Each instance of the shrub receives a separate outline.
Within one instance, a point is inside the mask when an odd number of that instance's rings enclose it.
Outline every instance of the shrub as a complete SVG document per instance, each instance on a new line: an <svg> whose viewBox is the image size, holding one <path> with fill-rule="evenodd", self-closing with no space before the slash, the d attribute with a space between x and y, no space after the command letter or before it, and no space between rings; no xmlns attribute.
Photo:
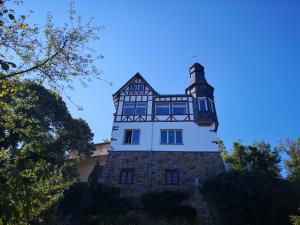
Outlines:
<svg viewBox="0 0 300 225"><path fill-rule="evenodd" d="M187 193L180 191L163 191L161 192L150 192L142 195L142 202L149 217L155 220L164 219L171 220L186 219L195 220L196 216L196 211L192 207L184 206L179 205L188 197Z"/></svg>
<svg viewBox="0 0 300 225"><path fill-rule="evenodd" d="M295 212L300 199L299 188L279 178L273 177L261 172L249 172L242 171L238 172L234 172L221 174L206 181L200 189L200 191L204 198L212 208L218 224L223 225L277 225L289 224L289 214Z"/></svg>

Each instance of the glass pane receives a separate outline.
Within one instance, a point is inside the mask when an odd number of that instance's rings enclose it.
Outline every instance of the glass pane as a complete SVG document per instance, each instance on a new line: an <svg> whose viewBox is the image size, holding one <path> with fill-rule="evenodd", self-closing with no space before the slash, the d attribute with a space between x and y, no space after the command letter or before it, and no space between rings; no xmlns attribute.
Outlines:
<svg viewBox="0 0 300 225"><path fill-rule="evenodd" d="M133 179L133 176L132 171L128 170L127 173L127 178L126 182L127 184L131 184Z"/></svg>
<svg viewBox="0 0 300 225"><path fill-rule="evenodd" d="M125 131L124 143L129 144L131 143L132 133L132 131L130 130L126 130L128 131Z"/></svg>
<svg viewBox="0 0 300 225"><path fill-rule="evenodd" d="M167 131L161 131L161 144L167 144Z"/></svg>
<svg viewBox="0 0 300 225"><path fill-rule="evenodd" d="M169 103L156 103L156 114L159 115L165 115L169 114Z"/></svg>
<svg viewBox="0 0 300 225"><path fill-rule="evenodd" d="M138 85L138 90L140 91L144 91L144 85Z"/></svg>
<svg viewBox="0 0 300 225"><path fill-rule="evenodd" d="M137 103L136 106L136 110L135 114L138 115L145 115L146 113L146 103L144 102L139 102L141 103Z"/></svg>
<svg viewBox="0 0 300 225"><path fill-rule="evenodd" d="M200 111L207 111L206 106L206 100L204 99L200 99L199 102Z"/></svg>
<svg viewBox="0 0 300 225"><path fill-rule="evenodd" d="M134 103L125 103L124 106L123 114L126 115L130 115L134 114L134 105L135 107Z"/></svg>
<svg viewBox="0 0 300 225"><path fill-rule="evenodd" d="M132 131L132 144L138 144L139 142L140 135L140 131L136 130Z"/></svg>
<svg viewBox="0 0 300 225"><path fill-rule="evenodd" d="M130 88L130 90L135 91L137 90L137 85L131 85Z"/></svg>
<svg viewBox="0 0 300 225"><path fill-rule="evenodd" d="M173 108L173 114L178 115L183 114L187 114L187 110L186 103L174 103L172 104Z"/></svg>
<svg viewBox="0 0 300 225"><path fill-rule="evenodd" d="M174 144L175 142L175 132L173 131L168 131L168 144Z"/></svg>
<svg viewBox="0 0 300 225"><path fill-rule="evenodd" d="M126 182L126 171L121 171L120 179L120 183L123 184L127 183Z"/></svg>
<svg viewBox="0 0 300 225"><path fill-rule="evenodd" d="M182 144L182 131L180 130L181 131L176 131L176 143L178 144Z"/></svg>

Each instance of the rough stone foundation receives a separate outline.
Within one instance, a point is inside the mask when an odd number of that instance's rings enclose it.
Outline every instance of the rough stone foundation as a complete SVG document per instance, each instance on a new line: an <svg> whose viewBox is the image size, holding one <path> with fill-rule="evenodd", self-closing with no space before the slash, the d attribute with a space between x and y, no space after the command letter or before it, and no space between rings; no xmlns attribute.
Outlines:
<svg viewBox="0 0 300 225"><path fill-rule="evenodd" d="M101 181L107 184L119 187L123 196L138 196L143 193L150 191L175 190L182 190L191 194L190 199L186 201L186 204L196 208L202 224L208 225L212 224L207 205L198 193L198 187L195 186L195 178L199 177L201 183L211 177L224 171L224 165L221 156L219 152L145 152L123 152L111 151L108 156L108 160L104 169ZM174 169L179 170L179 185L167 185L165 181L165 170ZM134 169L134 173L133 184L119 184L120 174L120 170L128 168Z"/></svg>

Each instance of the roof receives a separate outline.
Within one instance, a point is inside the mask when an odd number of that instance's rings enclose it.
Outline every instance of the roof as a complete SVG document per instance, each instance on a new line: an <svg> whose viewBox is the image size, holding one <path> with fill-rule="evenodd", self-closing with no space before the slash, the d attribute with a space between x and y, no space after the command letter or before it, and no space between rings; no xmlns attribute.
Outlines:
<svg viewBox="0 0 300 225"><path fill-rule="evenodd" d="M141 79L144 84L147 85L150 90L153 91L154 94L157 95L159 94L152 88L152 87L138 71L133 77L129 80L117 91L113 94L113 98L114 97L120 94L123 89L133 81L138 78Z"/></svg>

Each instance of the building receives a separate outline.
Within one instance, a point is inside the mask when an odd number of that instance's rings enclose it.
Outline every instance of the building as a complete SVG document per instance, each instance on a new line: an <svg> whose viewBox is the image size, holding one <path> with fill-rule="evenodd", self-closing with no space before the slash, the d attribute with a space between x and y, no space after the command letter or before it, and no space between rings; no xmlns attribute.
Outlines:
<svg viewBox="0 0 300 225"><path fill-rule="evenodd" d="M97 143L99 144L95 144L95 151L89 157L84 159L80 159L78 156L78 152L77 151L73 151L68 155L66 156L68 160L76 160L76 166L80 181L83 182L87 182L88 178L91 173L97 162L99 162L100 166L104 167L106 163L108 155L108 151L110 143Z"/></svg>
<svg viewBox="0 0 300 225"><path fill-rule="evenodd" d="M105 166L101 180L105 183L119 187L122 195L133 196L152 190L179 189L188 191L192 193L206 179L223 171L224 165L217 147L217 139L218 121L214 98L214 88L206 80L203 66L196 62L190 69L190 80L184 94L163 95L158 93L138 72L113 95L113 99L116 110L114 117L108 160Z"/></svg>

